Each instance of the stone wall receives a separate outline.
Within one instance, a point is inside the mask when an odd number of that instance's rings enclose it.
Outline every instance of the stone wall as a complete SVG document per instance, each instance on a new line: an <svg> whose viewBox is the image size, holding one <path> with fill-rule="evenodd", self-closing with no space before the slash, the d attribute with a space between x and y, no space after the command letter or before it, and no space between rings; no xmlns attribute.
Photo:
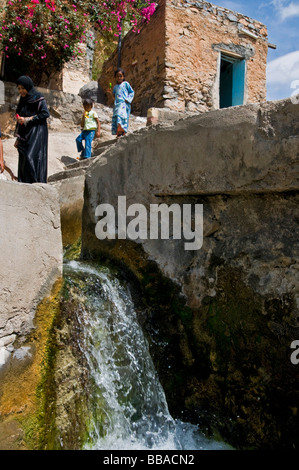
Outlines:
<svg viewBox="0 0 299 470"><path fill-rule="evenodd" d="M62 279L62 243L60 225L60 211L57 191L48 185L42 184L32 185L0 180L0 241L1 257L0 280L1 289L0 296L0 450L19 450L37 447L40 422L37 417L41 409L44 396L38 395L38 388L43 382L49 350L50 333L55 317L55 312Z"/></svg>
<svg viewBox="0 0 299 470"><path fill-rule="evenodd" d="M39 85L39 87L77 95L80 89L91 80L92 71L93 49L93 45L89 37L89 42L88 47L85 43L80 44L81 54L65 63L61 71L55 71L48 77L44 74Z"/></svg>
<svg viewBox="0 0 299 470"><path fill-rule="evenodd" d="M133 112L145 115L149 107L165 108L181 112L201 112L219 108L219 76L221 51L244 58L246 62L246 82L244 104L266 101L266 65L268 44L266 27L258 21L229 10L204 1L194 2L187 0L161 0L159 5L149 24L143 26L138 36L130 32L123 40L122 53L122 65L136 93L133 103ZM116 52L104 65L99 83L105 91L112 78L117 62Z"/></svg>
<svg viewBox="0 0 299 470"><path fill-rule="evenodd" d="M42 93L46 100L50 115L48 122L49 130L54 132L80 132L80 125L83 109L81 96L70 93L65 93L61 91L42 88L38 87L38 90ZM17 89L15 84L8 82L1 82L4 86L5 103L0 106L0 126L2 133L12 135L15 129L15 112L19 96ZM95 103L94 108L98 114L101 124L101 137L94 142L96 146L100 142L106 141L112 139L111 131L112 109L99 103ZM132 115L130 119L129 131L133 131L146 125L146 118L142 118L137 116Z"/></svg>
<svg viewBox="0 0 299 470"><path fill-rule="evenodd" d="M298 365L291 362L291 343L299 338L298 313L298 185L298 106L289 100L228 108L179 120L172 125L148 127L122 139L94 161L87 171L83 215L82 256L94 259L111 259L126 269L142 291L145 305L139 319L150 337L151 350L173 416L185 418L219 433L233 445L240 448L297 448L298 442ZM149 232L137 239L119 237L118 215L123 213L118 205L118 196L126 196L126 209L132 204L140 204L146 208L148 228L150 204L177 204L182 211L184 204L203 204L203 246L193 251L184 248L184 237L175 238L171 229L167 239L150 239ZM95 215L97 206L103 203L111 204L116 214L115 238L99 240L96 235L96 225L101 218ZM124 219L128 225L132 216ZM139 216L139 225L145 219Z"/></svg>
<svg viewBox="0 0 299 470"><path fill-rule="evenodd" d="M48 183L56 188L59 196L60 214L61 223L62 241L64 247L77 242L81 236L82 214L84 195L85 176L83 171L81 174L55 181L51 181L51 176Z"/></svg>
<svg viewBox="0 0 299 470"><path fill-rule="evenodd" d="M146 117L147 109L153 106L163 107L163 91L165 76L165 32L164 28L165 20L165 3L162 1L150 22L146 26L141 28L141 33L130 32L123 40L121 58L121 65L124 69L126 74L126 78L131 84L135 92L135 96L132 106L132 112ZM114 73L118 65L117 51L105 62L102 73L99 79L99 85L105 93L108 88L110 83L115 84ZM108 99L107 104L111 105L113 102Z"/></svg>
<svg viewBox="0 0 299 470"><path fill-rule="evenodd" d="M80 48L82 52L80 56L66 63L63 68L62 75L62 82L60 90L61 90L65 93L78 94L80 89L86 84L90 82L92 75L92 70L93 50L90 43L88 46L85 44L81 44ZM91 43L91 40L88 41Z"/></svg>
<svg viewBox="0 0 299 470"><path fill-rule="evenodd" d="M82 112L82 99L77 94L65 93L61 91L37 87L37 89L42 93L46 100L50 115L48 122L49 128L56 131L63 130L67 130L71 131L75 126L79 129ZM0 127L3 134L13 134L15 127L15 112L19 98L19 94L16 85L10 82L3 82L4 84L5 103L0 107Z"/></svg>
<svg viewBox="0 0 299 470"><path fill-rule="evenodd" d="M0 180L0 221L1 235L0 239L1 253L1 262L0 277L1 281L0 304L0 369L14 351L13 345L15 341L20 345L28 333L33 328L35 311L37 305L50 291L54 283L62 274L62 247L60 225L60 212L57 191L49 186L40 184L29 185Z"/></svg>
<svg viewBox="0 0 299 470"><path fill-rule="evenodd" d="M219 110L179 120L172 125L148 127L132 134L116 144L94 161L87 171L87 197L84 213L89 225L96 248L102 244L95 238L94 228L96 223L95 210L96 206L103 202L111 203L117 209L118 195L126 195L128 205L138 202L148 207L152 203L188 198L197 198L221 195L232 197L243 195L284 193L298 190L298 174L296 164L298 157L298 106L289 100L285 100L261 105L250 105ZM180 267L180 261L171 257L163 263L165 274L175 279L184 275L185 266ZM157 246L152 240L144 240L141 245L153 256ZM190 302L194 305L200 305L199 297L195 293ZM91 234L87 228L86 233L88 241ZM169 246L169 242L165 241L162 245ZM157 255L160 260L161 255L158 250Z"/></svg>
<svg viewBox="0 0 299 470"><path fill-rule="evenodd" d="M263 24L250 18L204 1L194 2L187 0L173 0L167 4L166 15L166 63L167 77L164 92L164 106L179 111L203 111L219 108L219 83L220 51L238 55L246 59L246 84L245 99L243 104L266 101L266 66L268 45L267 40L267 29Z"/></svg>

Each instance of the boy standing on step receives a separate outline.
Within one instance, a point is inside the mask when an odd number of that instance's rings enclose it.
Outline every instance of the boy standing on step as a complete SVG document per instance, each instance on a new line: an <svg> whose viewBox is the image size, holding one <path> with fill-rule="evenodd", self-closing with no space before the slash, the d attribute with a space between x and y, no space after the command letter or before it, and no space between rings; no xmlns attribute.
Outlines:
<svg viewBox="0 0 299 470"><path fill-rule="evenodd" d="M80 152L80 157L77 158L81 160L91 157L92 146L92 142L94 138L98 138L100 135L100 122L97 114L93 109L93 101L89 99L84 99L83 104L84 112L81 121L81 125L82 131L76 139L76 143L78 152ZM82 143L83 140L85 140L85 149Z"/></svg>

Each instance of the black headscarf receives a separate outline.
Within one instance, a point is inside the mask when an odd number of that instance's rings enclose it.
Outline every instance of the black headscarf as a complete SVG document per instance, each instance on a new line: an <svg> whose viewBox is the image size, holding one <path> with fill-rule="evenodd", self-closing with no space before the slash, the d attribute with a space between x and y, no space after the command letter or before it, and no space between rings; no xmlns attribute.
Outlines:
<svg viewBox="0 0 299 470"><path fill-rule="evenodd" d="M23 86L23 88L27 90L28 94L24 97L20 97L20 103L22 103L26 102L31 103L40 99L42 96L35 88L33 82L29 76L21 76L17 79L16 84L19 85Z"/></svg>

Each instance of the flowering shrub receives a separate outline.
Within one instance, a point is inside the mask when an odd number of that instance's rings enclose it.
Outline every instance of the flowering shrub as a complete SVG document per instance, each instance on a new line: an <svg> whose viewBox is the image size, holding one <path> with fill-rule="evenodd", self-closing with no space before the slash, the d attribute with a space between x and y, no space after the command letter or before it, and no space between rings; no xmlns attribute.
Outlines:
<svg viewBox="0 0 299 470"><path fill-rule="evenodd" d="M133 0L112 0L108 1L96 0L8 0L6 5L2 10L2 21L0 21L0 43L5 59L6 80L12 80L24 73L31 75L37 85L40 81L44 72L48 77L55 71L60 71L65 63L81 54L81 46L88 40L90 28L94 27L106 34L109 33L113 36L118 36L121 32L124 22L133 27L137 33L140 20L148 22L155 9L156 4L148 0L139 1Z"/></svg>
<svg viewBox="0 0 299 470"><path fill-rule="evenodd" d="M125 21L135 32L139 32L138 27L140 20L149 21L156 8L156 3L149 0L109 0L103 1L90 2L88 10L92 23L97 27L104 31L107 30L111 32L116 36L120 34L123 22ZM80 3L87 4L84 1Z"/></svg>
<svg viewBox="0 0 299 470"><path fill-rule="evenodd" d="M54 70L61 70L64 63L80 52L80 45L85 39L86 32L84 28L87 26L85 17L76 11L69 2L61 0L8 0L1 25L2 30L0 34L8 78L24 73L30 74L38 84L44 71L48 75Z"/></svg>

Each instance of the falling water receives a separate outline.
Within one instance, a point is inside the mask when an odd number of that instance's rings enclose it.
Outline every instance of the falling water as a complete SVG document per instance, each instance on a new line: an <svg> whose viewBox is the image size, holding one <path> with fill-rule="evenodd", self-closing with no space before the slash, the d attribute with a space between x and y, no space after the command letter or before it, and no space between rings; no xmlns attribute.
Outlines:
<svg viewBox="0 0 299 470"><path fill-rule="evenodd" d="M74 285L78 283L80 319L83 335L80 346L88 363L93 391L90 403L92 418L89 427L89 438L84 449L127 450L153 449L178 450L219 449L228 448L225 444L207 439L196 426L173 419L169 412L164 392L154 367L149 351L147 342L138 323L134 306L127 285L106 267L95 267L84 262L71 261L65 265L65 277Z"/></svg>

